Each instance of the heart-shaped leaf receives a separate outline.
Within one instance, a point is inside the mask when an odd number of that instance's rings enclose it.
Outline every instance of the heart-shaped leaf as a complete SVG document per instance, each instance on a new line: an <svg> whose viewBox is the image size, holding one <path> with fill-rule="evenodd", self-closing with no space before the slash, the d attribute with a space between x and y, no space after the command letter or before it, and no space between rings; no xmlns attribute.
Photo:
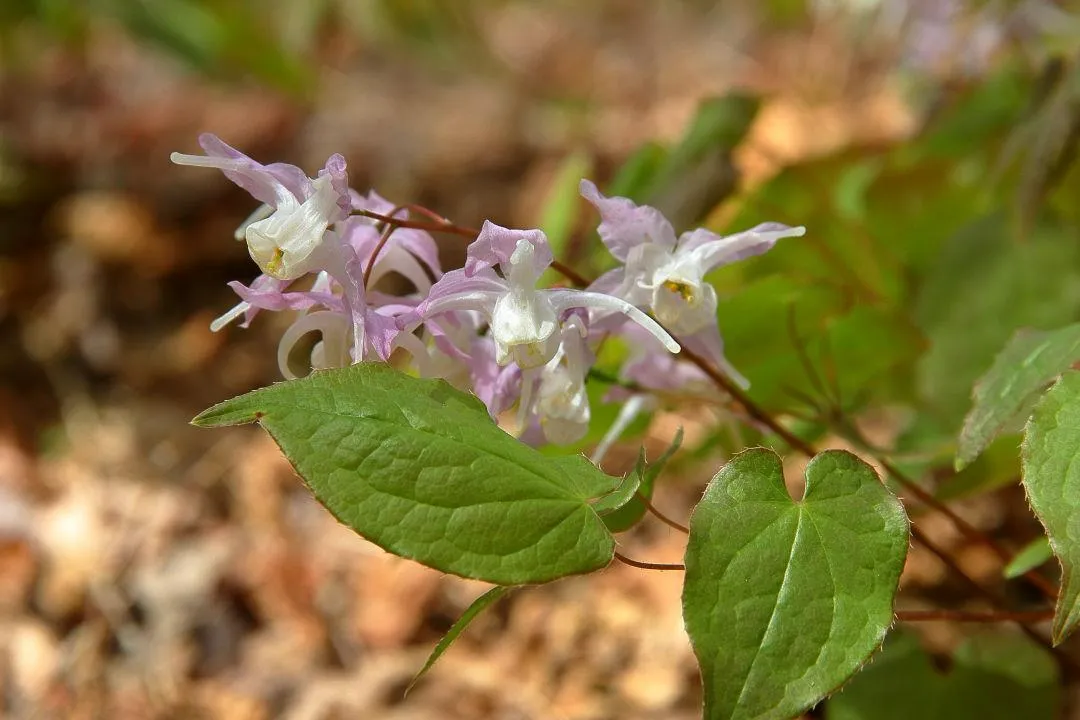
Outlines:
<svg viewBox="0 0 1080 720"><path fill-rule="evenodd" d="M1080 586L1076 572L1080 565L1080 461L1080 376L1079 372L1067 372L1038 402L1026 427L1022 451L1022 480L1030 505L1044 527L1052 549L1062 566L1061 583L1052 631L1054 643L1060 643L1080 621Z"/></svg>
<svg viewBox="0 0 1080 720"><path fill-rule="evenodd" d="M953 666L945 676L938 672L914 635L902 632L891 634L879 655L826 704L826 720L1039 720L1054 719L1059 703L1058 671L1054 659L1043 649L1021 635L1001 631L970 636L954 653Z"/></svg>
<svg viewBox="0 0 1080 720"><path fill-rule="evenodd" d="M959 471L977 457L998 434L1014 424L1019 425L1026 419L1040 392L1051 382L1080 358L1080 324L1075 324L1052 331L1018 331L996 358L991 368L975 385L973 407L966 417L959 440L955 466Z"/></svg>
<svg viewBox="0 0 1080 720"><path fill-rule="evenodd" d="M772 451L756 448L737 455L713 478L691 519L683 598L684 620L702 671L706 719L790 718L812 706L852 675L881 643L892 620L893 601L908 547L908 522L902 505L881 483L872 467L845 451L827 451L815 457L806 468L806 491L802 500L794 503L785 487L781 459Z"/></svg>
<svg viewBox="0 0 1080 720"><path fill-rule="evenodd" d="M605 567L614 555L614 539L588 501L612 491L621 480L603 474L582 456L546 457L503 432L491 420L480 401L440 380L415 379L382 364L362 363L261 389L212 407L192 421L199 426L214 427L257 421L268 431L318 499L343 523L388 551L449 573L505 585L542 582Z"/></svg>

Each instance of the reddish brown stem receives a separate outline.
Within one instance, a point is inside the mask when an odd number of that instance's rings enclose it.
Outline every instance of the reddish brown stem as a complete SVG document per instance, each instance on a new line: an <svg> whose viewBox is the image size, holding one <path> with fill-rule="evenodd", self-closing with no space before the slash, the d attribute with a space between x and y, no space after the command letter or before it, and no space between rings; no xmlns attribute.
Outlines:
<svg viewBox="0 0 1080 720"><path fill-rule="evenodd" d="M936 556L948 568L959 578L965 582L973 591L999 607L1005 605L1004 601L994 592L984 587L967 575L947 553L924 534L916 527L911 526L911 534L914 540L922 545ZM1063 667L1074 677L1080 676L1080 667L1067 655L1054 646L1050 641L1023 621L1012 619L1024 634L1039 644L1049 649L1059 661Z"/></svg>
<svg viewBox="0 0 1080 720"><path fill-rule="evenodd" d="M448 222L426 222L402 219L366 210L360 210L353 213L357 215L396 225L398 227L416 229L437 232L444 232L472 238L479 234L479 230L458 225Z"/></svg>
<svg viewBox="0 0 1080 720"><path fill-rule="evenodd" d="M990 549L1007 565L1012 559L1009 551L992 538L985 534L957 515L948 507L885 459L877 458L882 467L907 491L913 495L921 502L946 516L967 539L982 544ZM1044 596L1052 601L1057 599L1058 589L1034 570L1029 570L1022 575L1037 588Z"/></svg>
<svg viewBox="0 0 1080 720"><path fill-rule="evenodd" d="M749 416L769 429L781 438L793 449L810 458L815 456L816 452L813 446L790 431L769 413L760 407L737 385L704 358L683 345L681 355L703 371L715 385L726 392L739 404ZM936 556L954 573L977 592L1000 606L1000 599L973 579L949 557L947 553L931 541L914 525L911 529L912 538L921 544ZM918 489L912 493L921 500L926 497L928 506L941 511L960 528L970 528L972 539L984 538L983 542L994 542L967 523L904 475L898 473L895 467L883 462L883 466L905 487ZM1023 632L1040 644L1051 648L1060 661L1074 673L1080 670L1067 656L1055 650L1049 642L1033 629L1021 621L1017 621ZM574 273L576 277L566 276L578 286L586 285L587 281ZM1004 559L1009 559L1006 552ZM1056 596L1056 590L1051 596Z"/></svg>
<svg viewBox="0 0 1080 720"><path fill-rule="evenodd" d="M954 622L983 623L1012 621L1019 622L1036 622L1053 619L1054 613L1053 609L1037 611L974 611L952 610L898 610L895 614L897 620L903 622L950 621Z"/></svg>
<svg viewBox="0 0 1080 720"><path fill-rule="evenodd" d="M683 533L689 535L690 531L689 528L668 517L659 511L645 496L638 492L635 496L645 505L646 509L662 522L670 527Z"/></svg>
<svg viewBox="0 0 1080 720"><path fill-rule="evenodd" d="M372 272L381 251L388 241L393 232L400 226L388 221L372 253L369 261L364 270L363 277L363 284L365 291L367 290Z"/></svg>
<svg viewBox="0 0 1080 720"><path fill-rule="evenodd" d="M615 551L614 557L621 562L630 566L644 569L668 571L677 570L685 570L685 566L681 564L673 564L651 563L634 560Z"/></svg>
<svg viewBox="0 0 1080 720"><path fill-rule="evenodd" d="M755 404L742 389L714 367L703 357L683 346L682 355L705 373L713 383L738 402L749 416L771 430L793 449L812 459L816 453L814 447L787 429L769 413ZM1005 563L1011 559L1005 548L958 516L950 509L884 459L875 458L907 491L929 507L944 514L968 539L989 546ZM358 211L360 215L404 227L475 237L479 231L456 225L430 211L411 208L437 220L430 223L402 220L369 211ZM911 536L931 551L955 573L978 591L985 594L989 592L971 578L944 552L913 527ZM558 261L552 263L552 268L561 274L577 287L585 287L590 284L588 279ZM1033 570L1024 575L1049 598L1056 598L1057 589ZM647 507L668 524L683 529L681 525L662 517L647 502ZM1028 627L1021 624L1025 631L1045 644L1044 639ZM630 565L637 563L615 553L616 557ZM674 569L682 566L663 566L655 569ZM645 563L637 566L646 567L652 564Z"/></svg>

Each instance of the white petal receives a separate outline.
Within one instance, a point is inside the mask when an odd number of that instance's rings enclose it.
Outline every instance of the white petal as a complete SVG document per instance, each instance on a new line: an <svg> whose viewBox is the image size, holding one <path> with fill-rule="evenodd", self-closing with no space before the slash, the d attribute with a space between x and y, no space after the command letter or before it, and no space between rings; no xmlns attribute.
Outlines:
<svg viewBox="0 0 1080 720"><path fill-rule="evenodd" d="M218 332L226 326L234 321L245 313L251 308L251 304L245 301L238 304L222 315L211 322L210 329L213 332Z"/></svg>
<svg viewBox="0 0 1080 720"><path fill-rule="evenodd" d="M280 371L286 379L293 379L297 377L289 365L290 355L299 341L311 332L319 332L322 337L321 361L335 364L323 366L340 367L348 364L348 353L350 341L351 327L347 318L342 314L329 311L321 311L304 315L297 319L286 331L279 342L277 358Z"/></svg>
<svg viewBox="0 0 1080 720"><path fill-rule="evenodd" d="M238 227L233 234L236 241L244 241L246 237L246 229L252 224L270 217L274 213L274 208L268 204L263 203L254 210Z"/></svg>
<svg viewBox="0 0 1080 720"><path fill-rule="evenodd" d="M575 290L550 290L541 292L550 297L551 301L558 313L574 307L594 308L622 313L651 333L672 353L679 353L680 347L673 337L654 320L634 306L618 298L601 294Z"/></svg>
<svg viewBox="0 0 1080 720"><path fill-rule="evenodd" d="M331 176L325 175L313 181L314 193L301 204L290 194L283 194L276 209L269 217L246 226L245 234L251 256L265 273L279 279L295 279L314 269L313 265L319 261L314 252L322 245L332 217L338 212L337 196L331 184Z"/></svg>

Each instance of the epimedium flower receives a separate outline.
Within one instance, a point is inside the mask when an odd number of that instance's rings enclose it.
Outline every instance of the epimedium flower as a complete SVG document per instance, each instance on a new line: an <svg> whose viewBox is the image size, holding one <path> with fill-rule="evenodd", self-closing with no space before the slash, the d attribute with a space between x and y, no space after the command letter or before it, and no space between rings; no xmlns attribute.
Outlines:
<svg viewBox="0 0 1080 720"><path fill-rule="evenodd" d="M526 432L533 426L538 426L545 441L559 445L567 445L580 440L588 431L591 413L586 387L586 378L590 367L595 359L586 342L588 334L585 323L579 315L573 313L561 327L559 349L542 368L531 370L523 382L520 412Z"/></svg>
<svg viewBox="0 0 1080 720"><path fill-rule="evenodd" d="M309 178L300 168L282 163L262 165L231 147L212 134L202 134L198 140L206 156L172 153L171 160L176 164L219 169L231 180L264 204L242 226L250 255L266 275L279 280L292 280L310 272L322 263L321 252L325 244L327 230L332 224L345 219L351 211L352 198L349 192L345 159L339 154L332 155L316 178Z"/></svg>
<svg viewBox="0 0 1080 720"><path fill-rule="evenodd" d="M676 236L670 222L655 208L638 205L626 198L603 196L592 181L582 179L580 186L581 195L597 208L602 220L598 228L599 235L612 254L623 266L604 274L588 288L595 292L610 293L640 307L648 307L667 328L680 335L697 333L716 323L717 296L714 288L703 280L709 270L769 251L779 239L804 235L805 228L788 226L778 223L764 223L741 233L723 236L701 228Z"/></svg>
<svg viewBox="0 0 1080 720"><path fill-rule="evenodd" d="M487 319L496 352L496 362L501 366L513 361L523 370L541 367L548 363L557 352L560 342L559 330L562 313L573 308L586 308L612 313L620 313L648 330L671 352L678 352L680 346L656 322L625 300L602 293L563 289L540 289L535 286L542 273L552 263L552 254L545 235L541 230L511 230L486 221L477 238L468 248L465 267L445 274L431 289L428 296L416 309L416 313L401 325L404 330L410 330L428 319L447 312L469 310L478 311Z"/></svg>

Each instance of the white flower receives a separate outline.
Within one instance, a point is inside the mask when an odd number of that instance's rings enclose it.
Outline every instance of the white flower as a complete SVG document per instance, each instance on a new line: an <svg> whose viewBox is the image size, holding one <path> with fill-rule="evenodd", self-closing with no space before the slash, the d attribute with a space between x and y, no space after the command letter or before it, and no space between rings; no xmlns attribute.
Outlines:
<svg viewBox="0 0 1080 720"><path fill-rule="evenodd" d="M325 260L320 250L325 247L327 230L332 224L348 217L351 203L344 157L334 154L314 180L295 166L279 163L263 166L210 134L203 134L199 140L207 155L203 156L172 153L171 162L182 165L217 168L263 203L242 226L250 255L266 275L279 280L293 280L321 267Z"/></svg>
<svg viewBox="0 0 1080 720"><path fill-rule="evenodd" d="M480 234L470 247L465 268L446 273L432 288L426 300L420 304L411 320L402 324L403 328L413 327L431 317L451 311L468 310L480 311L488 320L499 366L514 361L524 370L544 366L557 352L560 340L558 330L562 313L572 308L581 307L623 314L649 331L672 352L678 352L680 346L656 322L624 300L604 294L574 290L537 288L536 283L553 258L545 236L540 230L510 230L486 221ZM502 270L502 278L494 271L496 265Z"/></svg>
<svg viewBox="0 0 1080 720"><path fill-rule="evenodd" d="M713 287L704 281L704 275L714 268L766 252L781 238L804 235L805 228L788 226L777 223L765 223L743 232L724 237L703 229L687 232L676 238L673 228L657 209L647 206L638 206L627 198L603 196L589 180L581 180L581 194L596 207L603 220L597 229L603 242L624 265L603 275L588 289L613 294L635 305L649 308L664 325L680 335L696 333L716 323L717 296Z"/></svg>

